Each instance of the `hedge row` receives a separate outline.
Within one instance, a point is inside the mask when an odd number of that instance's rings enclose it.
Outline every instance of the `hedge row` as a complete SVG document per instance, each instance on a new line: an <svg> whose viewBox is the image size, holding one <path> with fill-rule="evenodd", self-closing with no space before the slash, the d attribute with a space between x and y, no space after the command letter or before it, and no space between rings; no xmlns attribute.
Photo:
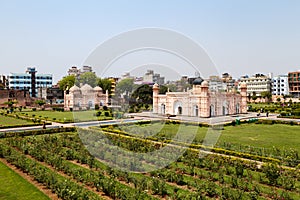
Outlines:
<svg viewBox="0 0 300 200"><path fill-rule="evenodd" d="M22 124L10 125L0 126L0 129L12 128L25 127L29 127L34 126L43 125L43 123L36 123L34 124ZM51 125L51 123L44 123L47 125Z"/></svg>
<svg viewBox="0 0 300 200"><path fill-rule="evenodd" d="M163 142L165 143L178 145L181 146L189 147L193 149L197 149L197 151L200 149L204 151L211 152L228 155L253 160L264 162L270 162L279 164L280 162L280 160L268 157L267 157L245 153L233 151L220 148L208 147L201 145L192 144L188 144L181 142L170 140L164 140ZM123 131L112 129L104 128L101 130L108 132L119 134L127 136L134 137L134 136L129 133ZM134 139L145 140L143 141L147 143L150 141L148 140L154 141L158 141L158 139L157 138L149 137L147 139L137 138Z"/></svg>
<svg viewBox="0 0 300 200"><path fill-rule="evenodd" d="M32 130L28 131L12 132L4 132L0 133L0 138L14 137L18 136L21 137L35 135L49 134L65 132L72 132L76 131L76 128L74 127L64 127L62 128L54 128L50 129Z"/></svg>

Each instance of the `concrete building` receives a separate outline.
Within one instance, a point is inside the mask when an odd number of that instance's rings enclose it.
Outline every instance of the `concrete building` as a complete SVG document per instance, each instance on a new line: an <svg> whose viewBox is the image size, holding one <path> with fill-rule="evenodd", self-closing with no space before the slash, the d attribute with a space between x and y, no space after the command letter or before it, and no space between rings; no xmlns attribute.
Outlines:
<svg viewBox="0 0 300 200"><path fill-rule="evenodd" d="M29 92L25 90L19 90L13 89L15 90L10 89L6 89L4 90L0 90L0 105L1 107L5 107L9 106L5 104L5 102L12 101L16 101L17 103L18 104L13 106L28 106L32 104L33 102L32 98L30 98Z"/></svg>
<svg viewBox="0 0 300 200"><path fill-rule="evenodd" d="M38 98L46 100L48 103L53 104L63 102L64 98L64 91L59 89L58 87L51 87L49 88L41 87L39 88L38 89Z"/></svg>
<svg viewBox="0 0 300 200"><path fill-rule="evenodd" d="M156 73L155 74L153 70L146 70L148 71L144 74L143 78L143 82L148 83L156 83L161 85L164 84L165 80L165 77L161 77L160 74Z"/></svg>
<svg viewBox="0 0 300 200"><path fill-rule="evenodd" d="M93 72L92 67L88 66L83 66L82 69L77 68L76 66L71 66L73 67L69 68L68 73L67 71L68 75L74 75L75 77L79 77L80 75L80 74L88 72Z"/></svg>
<svg viewBox="0 0 300 200"><path fill-rule="evenodd" d="M4 75L0 75L0 89L8 89L9 87L7 77Z"/></svg>
<svg viewBox="0 0 300 200"><path fill-rule="evenodd" d="M226 88L228 89L232 89L235 88L236 90L236 84L235 86L236 80L232 78L232 76L228 73L223 73L222 76L222 82L226 84Z"/></svg>
<svg viewBox="0 0 300 200"><path fill-rule="evenodd" d="M284 96L285 95L289 95L289 88L288 79L288 75L278 75L280 76L276 76L272 78L272 95L280 95Z"/></svg>
<svg viewBox="0 0 300 200"><path fill-rule="evenodd" d="M222 79L218 76L210 76L208 80L209 86L209 90L212 91L227 91L227 87L226 83L224 83Z"/></svg>
<svg viewBox="0 0 300 200"><path fill-rule="evenodd" d="M37 96L38 88L41 87L52 87L52 74L39 74L35 73L37 72L35 68L33 67L28 67L26 73L10 73L8 76L9 89L25 90L29 91L31 97L35 97Z"/></svg>
<svg viewBox="0 0 300 200"><path fill-rule="evenodd" d="M168 92L165 94L159 94L159 85L155 84L153 87L153 112L159 114L163 115L167 114L176 115L181 115L203 117L209 117L225 115L229 115L247 112L247 88L246 84L241 84L241 91L239 95L235 90L228 92L214 92L209 90L209 86L207 81L203 81L200 77L193 82L193 88L185 92Z"/></svg>
<svg viewBox="0 0 300 200"><path fill-rule="evenodd" d="M80 69L79 70L76 66L72 66L68 71L68 73L67 71L68 75L75 75L73 76L78 77L79 76L81 72Z"/></svg>
<svg viewBox="0 0 300 200"><path fill-rule="evenodd" d="M247 95L251 95L251 96L255 94L257 96L261 96L261 93L264 92L270 92L271 94L272 83L272 79L269 77L262 74L255 74L254 76L250 77L246 76L242 77L241 78L239 82L238 90L241 91L241 85L246 84L247 88Z"/></svg>
<svg viewBox="0 0 300 200"><path fill-rule="evenodd" d="M297 72L289 72L288 75L289 93L294 97L300 97L300 71L295 71Z"/></svg>
<svg viewBox="0 0 300 200"><path fill-rule="evenodd" d="M68 90L64 92L64 109L67 110L74 110L72 111L81 110L85 110L94 109L96 104L100 106L108 106L109 98L108 90L104 95L101 87L97 86L94 88L87 84L85 84L80 88L76 86L75 85Z"/></svg>

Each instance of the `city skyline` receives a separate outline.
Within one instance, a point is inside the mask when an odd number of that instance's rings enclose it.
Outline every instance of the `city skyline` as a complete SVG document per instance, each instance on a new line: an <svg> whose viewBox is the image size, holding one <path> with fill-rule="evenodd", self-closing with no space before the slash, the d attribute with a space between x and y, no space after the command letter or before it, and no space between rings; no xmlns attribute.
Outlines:
<svg viewBox="0 0 300 200"><path fill-rule="evenodd" d="M106 2L98 1L80 2L66 1L62 2L56 1L47 2L31 1L17 1L1 2L1 29L0 48L1 58L0 62L1 74L8 74L12 72L23 72L24 68L32 66L37 68L40 73L53 73L55 83L66 75L66 70L73 65L80 67L84 65L85 60L94 49L104 41L118 34L134 29L146 27L158 27L177 31L191 38L204 48L215 64L217 69L220 73L227 72L236 77L247 74L264 73L272 72L276 75L286 74L287 72L299 70L299 59L297 53L300 49L300 42L299 37L300 29L297 25L300 18L299 10L300 2L296 1L270 1L262 1L241 2L235 1L190 1L189 3L177 1L159 1L149 2L131 1L130 4L124 1L114 1ZM124 68L114 72L124 72L129 71L124 64ZM194 71L188 71L186 75L194 75Z"/></svg>

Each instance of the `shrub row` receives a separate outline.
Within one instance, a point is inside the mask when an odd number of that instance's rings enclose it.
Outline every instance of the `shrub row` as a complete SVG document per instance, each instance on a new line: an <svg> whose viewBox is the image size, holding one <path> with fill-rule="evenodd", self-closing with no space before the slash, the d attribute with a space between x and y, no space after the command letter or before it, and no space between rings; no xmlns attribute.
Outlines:
<svg viewBox="0 0 300 200"><path fill-rule="evenodd" d="M50 129L32 130L28 131L12 132L1 132L0 134L0 138L15 137L17 136L20 137L35 135L50 134L65 132L72 132L76 131L76 128L74 127L65 127L63 128L54 128Z"/></svg>
<svg viewBox="0 0 300 200"><path fill-rule="evenodd" d="M94 193L86 189L67 178L64 177L46 167L31 159L23 155L19 152L8 146L1 144L0 147L0 157L6 159L7 161L23 171L23 172L27 173L40 183L44 184L49 190L50 188L52 192L56 193L58 197L65 200L89 199L93 200L102 199Z"/></svg>

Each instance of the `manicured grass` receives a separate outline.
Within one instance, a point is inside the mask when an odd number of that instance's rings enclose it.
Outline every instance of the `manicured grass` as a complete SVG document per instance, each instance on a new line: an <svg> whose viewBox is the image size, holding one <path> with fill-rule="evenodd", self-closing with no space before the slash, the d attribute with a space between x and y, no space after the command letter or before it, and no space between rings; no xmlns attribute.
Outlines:
<svg viewBox="0 0 300 200"><path fill-rule="evenodd" d="M12 118L13 117L8 117L1 115L0 116L0 127L10 126L15 125L22 125L35 124L32 122L20 119Z"/></svg>
<svg viewBox="0 0 300 200"><path fill-rule="evenodd" d="M282 150L292 148L300 152L300 126L295 126L279 124L270 125L262 124L243 124L236 126L227 126L223 128L225 129L220 131L221 134L217 142L217 146L225 142L228 143L232 143L238 145L249 145L255 147L267 148L271 148L275 147ZM201 144L206 136L208 136L208 129L203 127L199 127L182 125L167 124L163 125L159 123L153 123L155 124L148 125L136 126L120 127L121 130L127 131L138 135L142 135L155 137L169 139L176 139L176 136L179 132L181 136L185 137L192 134L197 133L193 143ZM181 131L178 131L180 127ZM179 139L180 136L177 137Z"/></svg>
<svg viewBox="0 0 300 200"><path fill-rule="evenodd" d="M245 124L238 126L233 126L225 127L225 129L222 133L219 143L222 142L227 142L238 143L244 145L248 145L256 147L260 147L271 148L275 147L279 149L287 149L292 148L300 152L300 126L296 126L277 124L272 125L258 124Z"/></svg>
<svg viewBox="0 0 300 200"><path fill-rule="evenodd" d="M43 200L49 200L50 198L40 191L33 185L23 178L16 173L1 162L0 163L0 199L11 200L30 200L34 199Z"/></svg>
<svg viewBox="0 0 300 200"><path fill-rule="evenodd" d="M66 111L62 112L58 111L23 111L19 113L23 115L24 116L28 115L26 116L33 117L43 119L43 120L46 119L50 121L67 122L73 122L75 119L75 122L80 121L87 121L98 120L102 120L106 119L103 115L99 117L96 117L95 115L97 111L93 110L88 110L90 111L80 111L74 112ZM103 114L106 111L102 111Z"/></svg>

